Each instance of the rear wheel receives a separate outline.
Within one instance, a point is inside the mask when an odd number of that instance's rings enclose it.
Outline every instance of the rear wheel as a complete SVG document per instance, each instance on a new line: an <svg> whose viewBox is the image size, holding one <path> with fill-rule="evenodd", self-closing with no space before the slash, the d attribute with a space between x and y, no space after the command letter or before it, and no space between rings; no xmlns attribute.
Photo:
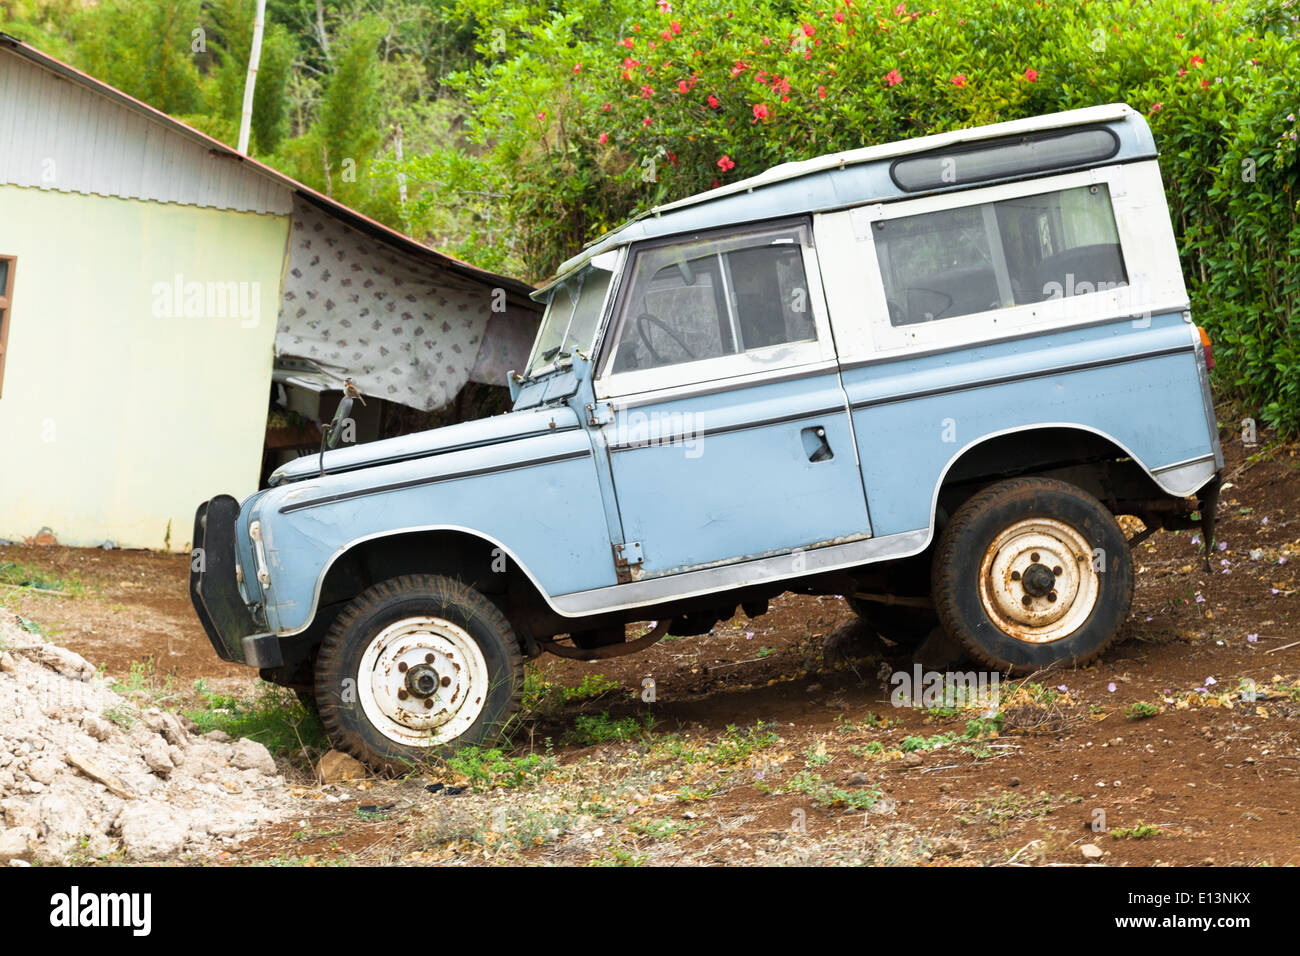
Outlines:
<svg viewBox="0 0 1300 956"><path fill-rule="evenodd" d="M1031 670L1057 662L1084 663L1098 657L1115 638L1128 615L1133 595L1133 566L1126 539L1114 516L1096 499L1076 487L1057 480L1024 478L1002 482L977 493L958 510L940 538L932 574L935 606L944 629L976 658L999 669Z"/></svg>
<svg viewBox="0 0 1300 956"><path fill-rule="evenodd" d="M315 695L324 727L335 745L377 769L399 773L430 757L445 757L464 745L489 743L499 736L518 707L524 673L520 648L511 626L496 605L478 591L446 577L411 574L374 585L349 604L334 623L321 646L316 664Z"/></svg>

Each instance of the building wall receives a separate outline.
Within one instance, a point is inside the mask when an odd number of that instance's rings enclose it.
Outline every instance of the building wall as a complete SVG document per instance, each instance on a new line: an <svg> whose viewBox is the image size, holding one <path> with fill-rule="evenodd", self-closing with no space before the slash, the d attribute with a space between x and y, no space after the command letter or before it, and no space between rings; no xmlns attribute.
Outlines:
<svg viewBox="0 0 1300 956"><path fill-rule="evenodd" d="M194 509L201 500L223 491L242 497L256 489L266 418L276 321L289 228L288 217L0 185L0 253L18 256L0 410L0 538L21 540L48 526L60 543L182 549L191 539Z"/></svg>

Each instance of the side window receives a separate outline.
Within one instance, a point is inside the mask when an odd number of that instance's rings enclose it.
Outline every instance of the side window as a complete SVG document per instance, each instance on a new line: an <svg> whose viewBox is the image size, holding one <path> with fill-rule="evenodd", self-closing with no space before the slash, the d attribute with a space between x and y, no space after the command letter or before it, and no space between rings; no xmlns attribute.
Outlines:
<svg viewBox="0 0 1300 956"><path fill-rule="evenodd" d="M875 241L892 325L899 326L957 317L996 309L1097 292L1127 285L1127 278L1108 188L1100 184L876 222Z"/></svg>
<svg viewBox="0 0 1300 956"><path fill-rule="evenodd" d="M0 255L0 394L2 394L4 370L10 319L10 306L16 261L14 257Z"/></svg>
<svg viewBox="0 0 1300 956"><path fill-rule="evenodd" d="M808 229L801 224L735 236L699 240L649 248L636 253L631 268L631 282L621 312L612 366L614 373L660 368L692 361L716 358L794 342L815 341L816 335L802 253L809 240Z"/></svg>

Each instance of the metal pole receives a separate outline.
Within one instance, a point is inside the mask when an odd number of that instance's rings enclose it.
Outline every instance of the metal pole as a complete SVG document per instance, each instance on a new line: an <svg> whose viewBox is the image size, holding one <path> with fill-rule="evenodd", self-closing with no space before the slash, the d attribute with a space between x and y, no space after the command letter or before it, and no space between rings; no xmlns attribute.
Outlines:
<svg viewBox="0 0 1300 956"><path fill-rule="evenodd" d="M243 101L243 105L237 151L243 155L247 155L250 133L256 78L260 60L265 14L265 0L257 0L253 37Z"/></svg>

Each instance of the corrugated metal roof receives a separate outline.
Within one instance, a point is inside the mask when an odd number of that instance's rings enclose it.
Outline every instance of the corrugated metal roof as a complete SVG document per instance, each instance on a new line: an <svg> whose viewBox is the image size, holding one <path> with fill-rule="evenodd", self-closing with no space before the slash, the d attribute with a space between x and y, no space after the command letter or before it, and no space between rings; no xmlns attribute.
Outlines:
<svg viewBox="0 0 1300 956"><path fill-rule="evenodd" d="M482 269L431 248L311 188L160 111L44 53L21 40L0 32L0 52L13 54L43 69L35 71L5 69L7 58L0 57L0 164L5 180L22 185L261 212L289 213L293 193L368 235L448 271L506 291L509 300L535 310L528 295L532 287L525 282ZM144 124L107 120L94 108L106 97ZM45 180L46 159L55 159L54 181ZM53 128L54 136L39 138L31 133Z"/></svg>

